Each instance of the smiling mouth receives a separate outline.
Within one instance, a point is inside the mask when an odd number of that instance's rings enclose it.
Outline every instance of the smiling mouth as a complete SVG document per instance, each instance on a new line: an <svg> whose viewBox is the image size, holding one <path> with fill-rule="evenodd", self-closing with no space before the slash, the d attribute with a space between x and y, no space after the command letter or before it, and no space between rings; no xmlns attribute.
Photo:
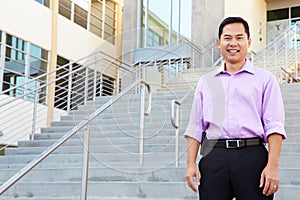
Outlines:
<svg viewBox="0 0 300 200"><path fill-rule="evenodd" d="M238 53L240 51L238 50L234 50L231 49L227 50L227 52L232 53Z"/></svg>

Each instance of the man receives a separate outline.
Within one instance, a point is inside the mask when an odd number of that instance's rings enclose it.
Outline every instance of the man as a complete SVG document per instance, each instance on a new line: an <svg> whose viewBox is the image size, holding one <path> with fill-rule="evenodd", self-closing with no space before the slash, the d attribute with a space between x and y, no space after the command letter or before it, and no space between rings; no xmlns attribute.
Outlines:
<svg viewBox="0 0 300 200"><path fill-rule="evenodd" d="M220 24L218 37L216 43L225 61L221 67L201 77L198 82L191 112L190 121L185 132L188 144L188 151L186 175L187 184L195 192L199 191L199 200L231 200L235 198L239 200L262 200L273 199L274 193L279 189L279 174L278 169L282 140L286 138L284 127L284 108L280 88L274 76L268 71L255 67L245 58L251 42L248 23L240 17L228 17ZM200 143L202 156L197 168L196 161ZM192 178L196 178L197 188ZM267 150L264 143L268 143L268 150Z"/></svg>

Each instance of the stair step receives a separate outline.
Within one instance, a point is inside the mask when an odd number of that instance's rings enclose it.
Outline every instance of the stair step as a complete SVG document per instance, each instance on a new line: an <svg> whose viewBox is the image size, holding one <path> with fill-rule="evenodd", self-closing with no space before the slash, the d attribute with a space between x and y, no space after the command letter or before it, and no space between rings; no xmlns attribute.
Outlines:
<svg viewBox="0 0 300 200"><path fill-rule="evenodd" d="M126 198L127 197L147 198L151 198L155 199L157 198L166 199L170 198L185 199L196 199L198 195L190 190L185 182L142 182L114 182L90 181L88 187L88 196L95 196L107 198L114 196ZM73 181L69 182L33 182L27 183L21 182L9 189L4 195L16 196L19 198L27 197L28 198L38 198L51 196L56 197L62 196L63 197L72 194L69 199L79 198L81 193L81 181ZM159 191L166 191L164 192L157 192Z"/></svg>

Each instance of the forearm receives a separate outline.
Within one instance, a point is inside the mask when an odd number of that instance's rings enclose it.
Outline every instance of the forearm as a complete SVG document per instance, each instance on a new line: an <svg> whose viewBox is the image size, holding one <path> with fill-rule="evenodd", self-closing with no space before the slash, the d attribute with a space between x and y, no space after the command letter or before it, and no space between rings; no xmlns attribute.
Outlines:
<svg viewBox="0 0 300 200"><path fill-rule="evenodd" d="M280 155L282 144L282 135L278 134L272 134L268 136L268 152L269 150L268 157L268 165L272 167L278 168L279 163Z"/></svg>
<svg viewBox="0 0 300 200"><path fill-rule="evenodd" d="M188 137L187 140L188 149L187 150L188 153L187 158L187 166L195 165L197 157L200 144L200 142L195 139L191 137Z"/></svg>

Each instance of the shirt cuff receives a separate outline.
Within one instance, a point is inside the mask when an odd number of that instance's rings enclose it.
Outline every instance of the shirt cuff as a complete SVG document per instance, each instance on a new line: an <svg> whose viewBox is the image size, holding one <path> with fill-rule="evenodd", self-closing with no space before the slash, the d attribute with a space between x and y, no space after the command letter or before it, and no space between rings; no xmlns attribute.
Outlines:
<svg viewBox="0 0 300 200"><path fill-rule="evenodd" d="M286 139L286 132L284 128L284 124L281 122L272 122L265 125L265 134L266 136L265 141L269 135L276 133L282 135L283 139Z"/></svg>
<svg viewBox="0 0 300 200"><path fill-rule="evenodd" d="M195 139L201 143L203 130L197 126L193 125L188 125L184 133L184 137L186 138L187 137L191 137Z"/></svg>

